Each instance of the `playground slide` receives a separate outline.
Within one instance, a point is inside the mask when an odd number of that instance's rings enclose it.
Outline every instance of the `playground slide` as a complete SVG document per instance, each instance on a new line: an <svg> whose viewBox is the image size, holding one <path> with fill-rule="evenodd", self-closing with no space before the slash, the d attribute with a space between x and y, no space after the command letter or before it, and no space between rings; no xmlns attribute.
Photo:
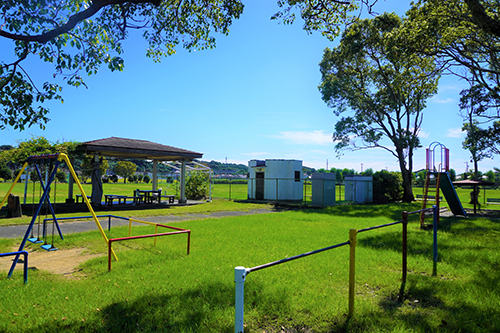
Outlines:
<svg viewBox="0 0 500 333"><path fill-rule="evenodd" d="M449 208L454 215L461 215L466 216L466 213L462 206L462 205L449 176L448 172L442 172L440 179L440 188L449 206Z"/></svg>

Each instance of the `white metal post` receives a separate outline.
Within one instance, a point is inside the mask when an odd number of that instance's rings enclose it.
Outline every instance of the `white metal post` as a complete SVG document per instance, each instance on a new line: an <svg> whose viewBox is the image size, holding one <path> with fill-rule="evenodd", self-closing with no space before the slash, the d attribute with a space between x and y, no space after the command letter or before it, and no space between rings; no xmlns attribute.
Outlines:
<svg viewBox="0 0 500 333"><path fill-rule="evenodd" d="M246 276L248 273L246 268L242 266L237 266L239 267L235 267L235 333L244 333L244 284Z"/></svg>

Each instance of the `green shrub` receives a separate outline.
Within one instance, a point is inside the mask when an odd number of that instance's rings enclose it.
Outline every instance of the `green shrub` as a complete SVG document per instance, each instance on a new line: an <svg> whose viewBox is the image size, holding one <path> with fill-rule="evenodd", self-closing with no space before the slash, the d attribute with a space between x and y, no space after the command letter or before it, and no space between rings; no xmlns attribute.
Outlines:
<svg viewBox="0 0 500 333"><path fill-rule="evenodd" d="M195 200L199 200L208 197L209 191L209 178L207 174L199 171L195 171L190 173L187 179L186 183L185 194L187 199Z"/></svg>
<svg viewBox="0 0 500 333"><path fill-rule="evenodd" d="M12 179L12 172L5 162L0 162L0 178L2 178L6 181Z"/></svg>
<svg viewBox="0 0 500 333"><path fill-rule="evenodd" d="M63 171L57 171L56 175L55 176L56 180L61 183L65 183L67 180L67 174Z"/></svg>
<svg viewBox="0 0 500 333"><path fill-rule="evenodd" d="M143 182L147 184L151 181L150 177L147 175L145 175L142 179Z"/></svg>
<svg viewBox="0 0 500 333"><path fill-rule="evenodd" d="M402 178L401 174L397 172L389 172L385 170L381 170L373 174L373 199L375 203L384 203L400 201L403 195Z"/></svg>

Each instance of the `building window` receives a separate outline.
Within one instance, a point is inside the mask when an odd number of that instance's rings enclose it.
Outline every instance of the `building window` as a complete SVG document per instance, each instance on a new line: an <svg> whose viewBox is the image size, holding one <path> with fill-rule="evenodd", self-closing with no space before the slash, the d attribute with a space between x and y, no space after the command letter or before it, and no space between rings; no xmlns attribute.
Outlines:
<svg viewBox="0 0 500 333"><path fill-rule="evenodd" d="M301 181L300 176L300 171L295 171L295 182L299 182Z"/></svg>

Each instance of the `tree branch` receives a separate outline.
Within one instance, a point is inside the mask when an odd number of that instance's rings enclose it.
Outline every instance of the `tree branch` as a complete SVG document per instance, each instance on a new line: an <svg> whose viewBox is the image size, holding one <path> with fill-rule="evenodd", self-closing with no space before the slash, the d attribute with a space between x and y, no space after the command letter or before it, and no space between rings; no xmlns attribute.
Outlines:
<svg viewBox="0 0 500 333"><path fill-rule="evenodd" d="M155 6L159 6L162 0L94 0L91 6L83 11L70 16L66 23L42 34L33 36L27 35L14 34L1 30L0 31L0 36L14 40L39 42L43 44L54 38L71 30L80 22L95 15L101 8L112 5L116 5L128 3L141 4L151 4Z"/></svg>
<svg viewBox="0 0 500 333"><path fill-rule="evenodd" d="M486 32L494 35L500 38L500 21L494 19L487 14L485 9L479 0L465 0L471 14L473 22L480 28Z"/></svg>
<svg viewBox="0 0 500 333"><path fill-rule="evenodd" d="M29 48L28 47L28 42L24 42L24 49L22 54L20 58L13 63L7 66L8 67L12 66L14 67L12 71L8 77L4 80L0 82L0 91L11 81L16 72L16 69L20 62L27 58Z"/></svg>

